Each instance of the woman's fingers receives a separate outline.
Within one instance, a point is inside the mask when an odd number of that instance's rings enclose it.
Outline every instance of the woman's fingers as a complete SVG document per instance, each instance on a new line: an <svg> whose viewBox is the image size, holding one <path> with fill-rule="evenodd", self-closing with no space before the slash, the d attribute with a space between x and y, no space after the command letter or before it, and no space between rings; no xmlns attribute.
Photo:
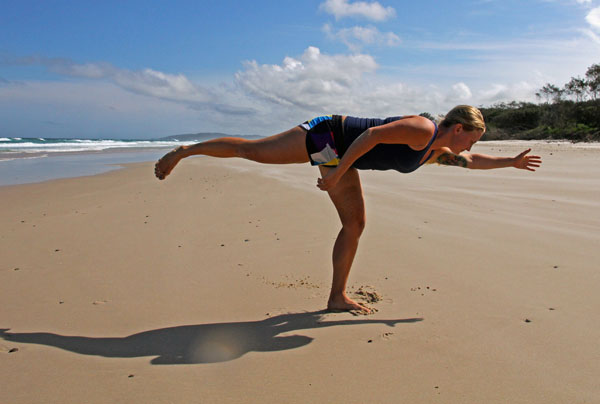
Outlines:
<svg viewBox="0 0 600 404"><path fill-rule="evenodd" d="M542 162L541 157L539 156L527 156L527 162L526 162L528 167L540 167ZM531 170L534 171L536 170Z"/></svg>
<svg viewBox="0 0 600 404"><path fill-rule="evenodd" d="M522 158L523 157L531 151L531 147L530 149L528 149L524 151L518 155L518 158Z"/></svg>
<svg viewBox="0 0 600 404"><path fill-rule="evenodd" d="M539 156L524 156L524 163L525 167L524 168L530 171L535 171L534 167L535 168L540 167L542 162L541 157Z"/></svg>
<svg viewBox="0 0 600 404"><path fill-rule="evenodd" d="M330 171L322 178L318 178L317 181L317 187L322 190L325 191L332 188L337 184L338 180L336 176Z"/></svg>
<svg viewBox="0 0 600 404"><path fill-rule="evenodd" d="M318 188L324 191L326 191L333 188L337 183L330 180L323 180L319 181L318 179L317 186Z"/></svg>
<svg viewBox="0 0 600 404"><path fill-rule="evenodd" d="M535 171L534 167L540 167L542 161L540 156L530 156L526 155L532 150L528 149L519 154L516 158L517 161L515 167L528 170L529 171Z"/></svg>

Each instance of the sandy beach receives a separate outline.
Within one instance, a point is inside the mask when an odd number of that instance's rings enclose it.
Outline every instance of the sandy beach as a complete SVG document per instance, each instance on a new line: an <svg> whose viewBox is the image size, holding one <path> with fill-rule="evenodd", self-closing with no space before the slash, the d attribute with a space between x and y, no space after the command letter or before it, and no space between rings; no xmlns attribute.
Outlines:
<svg viewBox="0 0 600 404"><path fill-rule="evenodd" d="M544 164L536 173L513 169L478 171L428 165L409 175L387 172L361 172L367 208L367 224L349 281L351 292L366 291L382 298L367 304L378 311L368 316L324 312L331 279L331 249L340 226L328 195L315 187L318 170L307 165L267 166L240 160L199 157L185 160L165 182L153 178L153 163L134 163L123 169L93 176L0 187L0 403L600 403L600 170L600 149L538 143L532 152L543 156ZM473 152L512 156L523 149L522 145L494 143L474 146Z"/></svg>

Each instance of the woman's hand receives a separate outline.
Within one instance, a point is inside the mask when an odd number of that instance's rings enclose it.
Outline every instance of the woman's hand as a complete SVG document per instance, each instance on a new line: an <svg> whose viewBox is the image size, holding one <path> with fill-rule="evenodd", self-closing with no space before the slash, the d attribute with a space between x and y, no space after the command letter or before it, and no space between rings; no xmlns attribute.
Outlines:
<svg viewBox="0 0 600 404"><path fill-rule="evenodd" d="M540 167L542 161L540 156L526 156L532 150L529 149L514 157L513 167L520 169L525 169L531 171L535 171L534 167Z"/></svg>
<svg viewBox="0 0 600 404"><path fill-rule="evenodd" d="M339 169L337 167L330 170L321 178L317 178L317 187L322 190L326 191L335 187L339 181L341 177L339 173Z"/></svg>

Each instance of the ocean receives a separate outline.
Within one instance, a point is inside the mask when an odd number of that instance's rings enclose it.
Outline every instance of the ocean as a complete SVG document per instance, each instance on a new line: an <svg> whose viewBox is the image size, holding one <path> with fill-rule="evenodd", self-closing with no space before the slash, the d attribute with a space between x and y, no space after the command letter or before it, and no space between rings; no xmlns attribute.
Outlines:
<svg viewBox="0 0 600 404"><path fill-rule="evenodd" d="M0 186L40 182L54 179L84 176L97 174L120 168L122 164L157 160L167 151L181 145L192 144L196 141L160 140L97 139L36 138L0 137Z"/></svg>

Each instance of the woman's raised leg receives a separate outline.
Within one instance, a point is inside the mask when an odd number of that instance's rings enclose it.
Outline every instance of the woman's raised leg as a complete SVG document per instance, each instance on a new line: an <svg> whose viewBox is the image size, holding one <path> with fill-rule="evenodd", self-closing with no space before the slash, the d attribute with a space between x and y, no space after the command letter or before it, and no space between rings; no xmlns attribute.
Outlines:
<svg viewBox="0 0 600 404"><path fill-rule="evenodd" d="M204 155L223 158L237 157L268 164L279 164L304 163L309 161L305 143L306 131L298 126L284 132L258 140L249 140L241 138L229 137L215 139L188 146L181 146L163 156L155 165L155 174L160 180L164 179L183 158L195 155Z"/></svg>

